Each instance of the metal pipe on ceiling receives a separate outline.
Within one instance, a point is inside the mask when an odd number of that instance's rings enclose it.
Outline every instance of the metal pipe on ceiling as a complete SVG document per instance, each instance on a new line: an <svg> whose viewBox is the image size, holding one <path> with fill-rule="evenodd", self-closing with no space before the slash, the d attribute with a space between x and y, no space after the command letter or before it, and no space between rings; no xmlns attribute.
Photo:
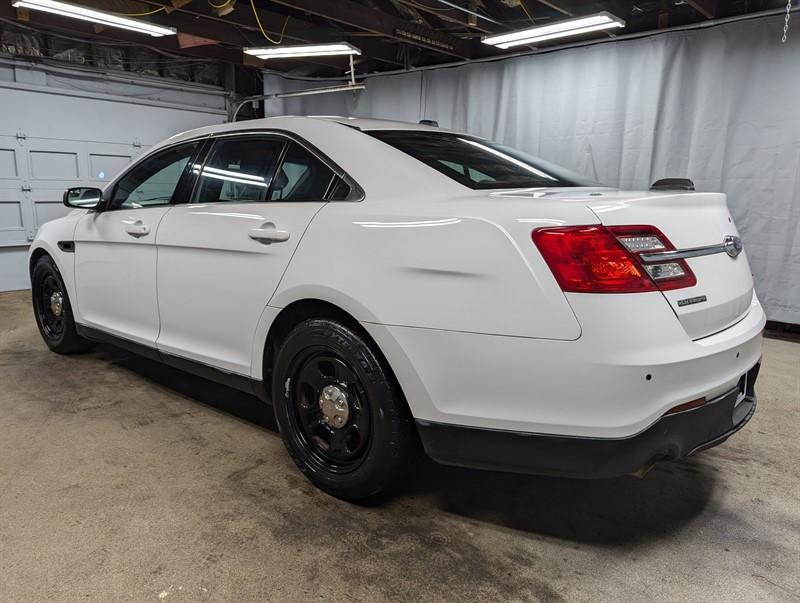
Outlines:
<svg viewBox="0 0 800 603"><path fill-rule="evenodd" d="M468 14L492 23L498 25L505 27L505 24L492 18L466 8L456 4L447 0L435 0L439 3Z"/></svg>

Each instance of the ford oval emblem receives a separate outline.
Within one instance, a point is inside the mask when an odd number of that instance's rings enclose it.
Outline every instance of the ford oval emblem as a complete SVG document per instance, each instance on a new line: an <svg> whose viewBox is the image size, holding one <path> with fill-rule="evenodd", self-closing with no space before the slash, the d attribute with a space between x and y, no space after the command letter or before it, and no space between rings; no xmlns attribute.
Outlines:
<svg viewBox="0 0 800 603"><path fill-rule="evenodd" d="M731 258L735 258L742 252L743 248L742 242L739 236L727 235L724 239L723 243L723 247L725 251Z"/></svg>

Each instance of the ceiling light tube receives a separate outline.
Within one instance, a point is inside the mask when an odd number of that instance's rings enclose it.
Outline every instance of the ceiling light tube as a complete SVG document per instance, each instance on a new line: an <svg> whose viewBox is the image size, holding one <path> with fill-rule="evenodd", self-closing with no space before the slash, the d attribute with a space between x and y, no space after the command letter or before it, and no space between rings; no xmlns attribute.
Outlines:
<svg viewBox="0 0 800 603"><path fill-rule="evenodd" d="M133 19L56 0L18 0L11 5L18 8L25 8L96 23L111 27L116 27L150 35L156 37L176 34L177 29L157 25L150 22Z"/></svg>
<svg viewBox="0 0 800 603"><path fill-rule="evenodd" d="M501 44L497 44L497 48L506 49L521 45L533 45L541 41L557 39L565 37L609 29L618 26L607 24L601 24L578 29L552 33L537 37L527 38L513 42Z"/></svg>
<svg viewBox="0 0 800 603"><path fill-rule="evenodd" d="M625 21L605 11L592 15L565 20L543 26L534 27L503 34L482 37L483 43L506 49L510 47L586 33L601 30L625 27Z"/></svg>
<svg viewBox="0 0 800 603"><path fill-rule="evenodd" d="M342 42L340 43L301 45L280 46L257 48L245 48L244 53L263 59L292 58L322 56L351 55L361 55L361 50L347 43Z"/></svg>

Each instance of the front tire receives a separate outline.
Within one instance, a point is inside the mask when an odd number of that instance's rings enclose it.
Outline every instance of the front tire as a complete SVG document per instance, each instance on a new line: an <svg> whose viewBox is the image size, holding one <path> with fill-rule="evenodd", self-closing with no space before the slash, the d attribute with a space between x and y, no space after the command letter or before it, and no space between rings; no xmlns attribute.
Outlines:
<svg viewBox="0 0 800 603"><path fill-rule="evenodd" d="M276 356L272 385L275 416L286 448L299 469L320 489L345 500L362 501L386 492L405 475L418 450L417 435L405 401L391 374L370 344L352 328L331 319L311 319L301 323L288 334Z"/></svg>
<svg viewBox="0 0 800 603"><path fill-rule="evenodd" d="M41 335L48 347L53 351L60 354L69 354L86 351L91 347L91 343L78 335L76 329L69 298L63 280L55 263L49 255L43 255L36 263L31 273L32 297L35 318Z"/></svg>

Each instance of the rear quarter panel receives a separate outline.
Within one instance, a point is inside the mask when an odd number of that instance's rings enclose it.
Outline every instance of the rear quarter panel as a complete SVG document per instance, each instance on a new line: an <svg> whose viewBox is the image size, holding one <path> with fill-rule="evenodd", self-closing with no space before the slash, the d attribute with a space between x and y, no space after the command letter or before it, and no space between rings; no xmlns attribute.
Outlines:
<svg viewBox="0 0 800 603"><path fill-rule="evenodd" d="M550 339L573 340L580 336L580 327L564 296L529 238L534 227L572 222L589 223L597 221L587 209L578 205L555 207L545 202L488 199L483 195L461 199L395 200L388 202L366 200L360 203L330 203L318 214L309 227L270 305L281 308L299 299L317 297L343 307L362 322L432 329Z"/></svg>

